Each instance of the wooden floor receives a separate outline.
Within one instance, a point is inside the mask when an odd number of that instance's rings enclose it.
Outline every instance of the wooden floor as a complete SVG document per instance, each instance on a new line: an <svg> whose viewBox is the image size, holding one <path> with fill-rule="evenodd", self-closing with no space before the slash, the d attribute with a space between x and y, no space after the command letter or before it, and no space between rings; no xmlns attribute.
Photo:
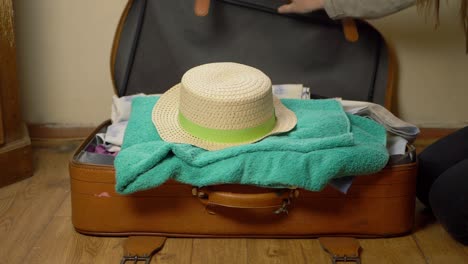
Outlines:
<svg viewBox="0 0 468 264"><path fill-rule="evenodd" d="M59 142L55 144L48 142L44 144L35 144L34 158L36 171L34 177L0 189L0 263L119 263L122 252L121 245L124 238L111 238L84 236L75 232L71 223L70 200L70 191L67 163L76 144ZM329 257L322 251L316 239L281 240L277 239L169 239L161 252L154 258L152 263L198 263L202 264L217 263L234 263L238 264L249 263L331 263ZM387 239L365 239L359 240L363 249L362 254L363 263L438 263L449 264L468 263L468 248L452 240L439 224L418 205L416 226L414 234L403 237Z"/></svg>

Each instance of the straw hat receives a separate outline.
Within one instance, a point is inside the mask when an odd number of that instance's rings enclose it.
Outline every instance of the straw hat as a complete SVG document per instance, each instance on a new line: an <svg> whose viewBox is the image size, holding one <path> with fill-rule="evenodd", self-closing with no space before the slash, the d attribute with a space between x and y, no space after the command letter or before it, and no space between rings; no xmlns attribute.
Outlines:
<svg viewBox="0 0 468 264"><path fill-rule="evenodd" d="M249 144L260 140L268 136L289 131L295 127L297 119L294 113L283 105L278 98L274 97L272 93L271 80L261 71L252 67L235 63L211 63L192 68L183 75L181 83L177 84L161 96L153 108L152 118L158 132L162 139L169 142L190 144L208 150L216 150L238 145Z"/></svg>

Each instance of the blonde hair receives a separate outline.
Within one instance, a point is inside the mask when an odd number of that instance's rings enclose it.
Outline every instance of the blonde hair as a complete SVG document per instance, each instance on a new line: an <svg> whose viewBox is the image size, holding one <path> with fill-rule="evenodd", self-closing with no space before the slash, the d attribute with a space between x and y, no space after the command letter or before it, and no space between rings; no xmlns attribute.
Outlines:
<svg viewBox="0 0 468 264"><path fill-rule="evenodd" d="M440 23L439 13L440 7L440 0L417 0L417 4L419 9L421 10L423 9L426 13L426 15L430 13L430 12L434 12L435 18L435 26L437 27ZM468 0L460 0L460 15L462 27L465 35L465 39L466 53L468 53Z"/></svg>

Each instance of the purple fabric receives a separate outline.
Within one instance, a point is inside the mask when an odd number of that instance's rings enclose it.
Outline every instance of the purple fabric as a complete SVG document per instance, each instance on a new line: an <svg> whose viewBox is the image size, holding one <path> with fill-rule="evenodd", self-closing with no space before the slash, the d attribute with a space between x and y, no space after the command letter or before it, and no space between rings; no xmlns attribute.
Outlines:
<svg viewBox="0 0 468 264"><path fill-rule="evenodd" d="M92 145L88 146L86 150L88 152L100 154L107 155L115 156L119 153L117 152L111 152L107 151L106 147L102 144L96 146Z"/></svg>

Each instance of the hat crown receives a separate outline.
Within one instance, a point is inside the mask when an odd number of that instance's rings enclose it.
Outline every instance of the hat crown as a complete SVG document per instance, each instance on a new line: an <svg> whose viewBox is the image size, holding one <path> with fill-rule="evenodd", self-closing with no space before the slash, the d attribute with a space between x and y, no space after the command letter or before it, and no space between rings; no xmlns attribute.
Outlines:
<svg viewBox="0 0 468 264"><path fill-rule="evenodd" d="M272 118L274 114L273 97L271 87L271 81L264 73L257 69L249 66L235 63L210 63L193 68L186 72L182 78L181 84L179 113L192 122L196 124L207 128L231 130L243 129L257 126Z"/></svg>
<svg viewBox="0 0 468 264"><path fill-rule="evenodd" d="M271 90L271 81L264 73L257 69L249 66L235 63L213 63L202 65L191 69L184 74L181 81L184 89L193 94L205 98L209 98L224 102L238 101L250 101L262 97Z"/></svg>

